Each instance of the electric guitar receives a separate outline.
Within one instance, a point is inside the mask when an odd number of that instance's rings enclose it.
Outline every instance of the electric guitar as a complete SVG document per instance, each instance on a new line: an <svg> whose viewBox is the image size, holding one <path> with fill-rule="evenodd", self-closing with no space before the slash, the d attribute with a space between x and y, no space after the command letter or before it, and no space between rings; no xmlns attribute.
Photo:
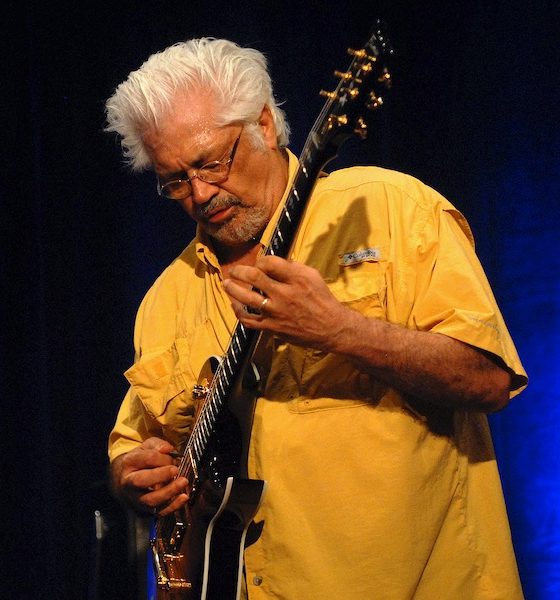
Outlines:
<svg viewBox="0 0 560 600"><path fill-rule="evenodd" d="M189 500L185 508L156 521L156 534L151 544L158 589L158 600L238 600L241 589L244 547L248 529L258 510L266 489L266 482L247 478L247 458L255 400L258 395L259 375L251 360L260 336L259 331L249 330L238 322L224 357L213 365L213 372L205 374L193 393L201 406L179 463L179 475L189 479ZM340 81L333 92L320 91L326 101L305 143L295 178L265 254L287 257L308 199L322 168L336 156L341 145L351 136L367 137L367 125L364 115L368 109L379 109L383 104L383 93L391 86L391 78L386 62L393 52L380 22L362 49L347 51L353 57L347 71L334 73Z"/></svg>

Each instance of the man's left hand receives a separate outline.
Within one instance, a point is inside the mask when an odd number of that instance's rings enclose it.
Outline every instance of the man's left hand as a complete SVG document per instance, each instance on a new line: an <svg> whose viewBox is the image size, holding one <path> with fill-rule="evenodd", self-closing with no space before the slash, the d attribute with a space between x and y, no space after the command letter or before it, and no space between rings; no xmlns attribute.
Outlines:
<svg viewBox="0 0 560 600"><path fill-rule="evenodd" d="M231 298L234 311L239 321L249 328L265 330L276 334L284 340L295 344L327 351L331 350L333 341L343 332L350 311L335 298L317 270L301 263L293 262L274 256L262 256L257 259L255 266L235 265L230 271L228 279L224 280L224 289Z"/></svg>

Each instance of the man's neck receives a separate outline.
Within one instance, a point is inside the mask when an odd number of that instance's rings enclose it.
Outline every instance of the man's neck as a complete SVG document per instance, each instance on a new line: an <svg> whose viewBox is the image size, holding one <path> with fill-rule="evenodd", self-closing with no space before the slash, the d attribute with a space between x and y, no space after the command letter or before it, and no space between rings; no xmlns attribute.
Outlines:
<svg viewBox="0 0 560 600"><path fill-rule="evenodd" d="M213 240L214 250L218 259L224 279L228 277L230 269L236 265L246 265L250 266L254 265L257 257L261 249L261 243L257 240L253 239L248 242L232 246L227 244L227 246Z"/></svg>
<svg viewBox="0 0 560 600"><path fill-rule="evenodd" d="M214 239L212 241L213 247L219 262L222 265L228 264L232 262L240 262L245 257L257 254L261 246L259 241L256 237L243 243L232 245L226 245L219 242Z"/></svg>

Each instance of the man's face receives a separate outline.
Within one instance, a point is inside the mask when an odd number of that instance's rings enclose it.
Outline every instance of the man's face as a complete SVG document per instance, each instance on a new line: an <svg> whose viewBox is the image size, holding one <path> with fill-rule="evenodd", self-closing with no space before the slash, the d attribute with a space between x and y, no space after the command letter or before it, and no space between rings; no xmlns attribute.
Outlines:
<svg viewBox="0 0 560 600"><path fill-rule="evenodd" d="M214 104L212 96L206 93L177 97L171 112L157 127L146 132L143 137L161 185L173 180L191 177L191 194L179 201L189 215L212 237L225 246L232 246L244 243L259 235L270 219L284 190L287 173L281 169L274 125L268 108L264 110L258 128L263 133L264 149L255 150L245 126L237 123L221 127L214 125ZM227 161L237 141L235 154L226 179L218 183L208 183L195 176L199 168L214 161Z"/></svg>

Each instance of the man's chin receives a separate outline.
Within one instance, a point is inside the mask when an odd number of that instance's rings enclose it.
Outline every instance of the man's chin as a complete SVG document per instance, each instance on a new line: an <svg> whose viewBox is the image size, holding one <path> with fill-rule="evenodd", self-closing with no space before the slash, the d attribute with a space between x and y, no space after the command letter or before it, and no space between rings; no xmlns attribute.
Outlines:
<svg viewBox="0 0 560 600"><path fill-rule="evenodd" d="M262 231L266 225L249 227L239 227L232 224L227 224L220 227L211 227L205 228L206 233L212 238L218 242L225 245L232 246L240 245L248 242L252 240L259 239Z"/></svg>

